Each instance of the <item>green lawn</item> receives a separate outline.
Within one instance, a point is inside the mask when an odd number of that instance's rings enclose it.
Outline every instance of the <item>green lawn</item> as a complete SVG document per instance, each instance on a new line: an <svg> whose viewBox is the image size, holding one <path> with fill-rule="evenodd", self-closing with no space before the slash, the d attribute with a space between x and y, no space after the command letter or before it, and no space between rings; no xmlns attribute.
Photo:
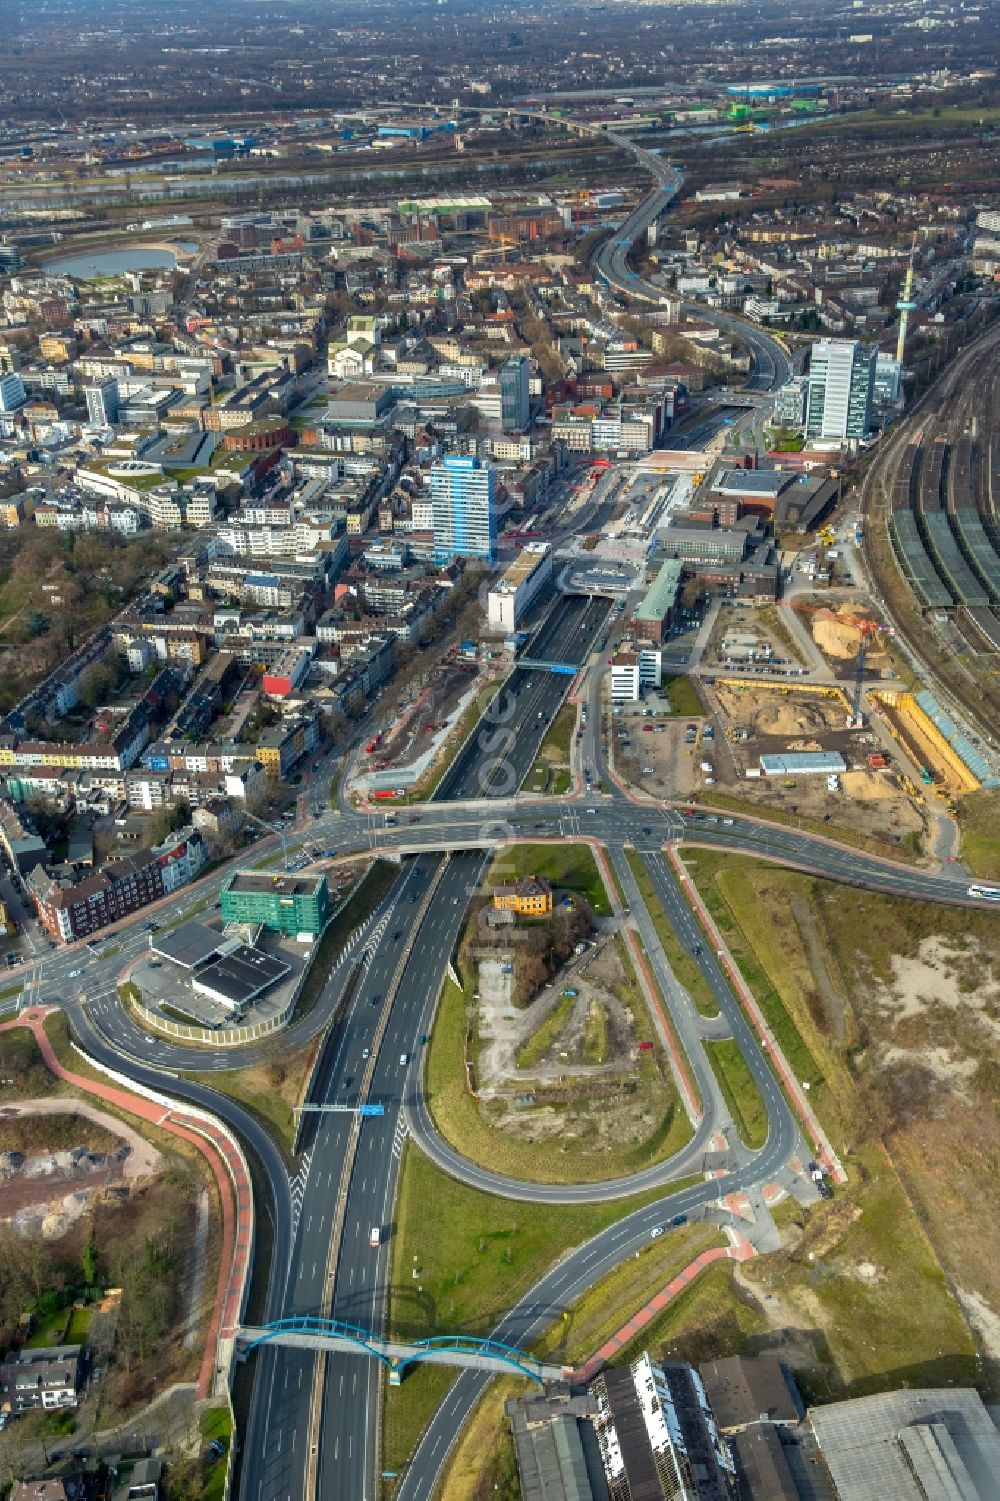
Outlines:
<svg viewBox="0 0 1000 1501"><path fill-rule="evenodd" d="M79 1308L74 1307L71 1312L69 1323L65 1337L65 1342L69 1344L80 1344L84 1343L88 1334L93 1314L93 1309L89 1307Z"/></svg>
<svg viewBox="0 0 1000 1501"><path fill-rule="evenodd" d="M661 1190L612 1203L558 1207L503 1200L473 1190L442 1173L412 1145L404 1153L393 1233L389 1327L398 1337L419 1338L435 1333L488 1333L501 1316L561 1255L629 1212L663 1196ZM398 1389L384 1388L383 1427L385 1469L401 1468L454 1377L449 1369L429 1366L412 1369ZM671 1186L675 1192L697 1180L692 1177ZM669 1215L669 1196L664 1199L664 1215Z"/></svg>
<svg viewBox="0 0 1000 1501"><path fill-rule="evenodd" d="M751 1076L747 1065L734 1038L721 1041L705 1041L704 1047L732 1117L746 1146L753 1149L762 1147L767 1138L767 1114L758 1089Z"/></svg>
<svg viewBox="0 0 1000 1501"><path fill-rule="evenodd" d="M662 905L641 857L635 850L626 850L627 859L672 971L680 984L687 990L699 1012L706 1017L718 1016L718 1006L708 981L694 958L686 952L677 938L672 925Z"/></svg>
<svg viewBox="0 0 1000 1501"><path fill-rule="evenodd" d="M962 834L961 856L972 874L976 877L990 881L1000 880L1000 792L979 792L960 799L958 806L958 818Z"/></svg>
<svg viewBox="0 0 1000 1501"><path fill-rule="evenodd" d="M838 1137L853 1111L854 1086L844 1063L816 1023L823 1010L810 957L805 950L789 904L800 894L809 895L811 878L779 869L769 869L748 858L699 851L685 861L701 895L795 1076L809 1087L811 1104L826 1127ZM831 956L832 967L837 968L836 956ZM903 904L891 903L894 910Z"/></svg>
<svg viewBox="0 0 1000 1501"><path fill-rule="evenodd" d="M664 677L663 688L669 700L669 713L673 716L690 718L702 716L705 712L692 679L685 675Z"/></svg>
<svg viewBox="0 0 1000 1501"><path fill-rule="evenodd" d="M226 1476L230 1461L230 1451L233 1430L231 1410L227 1404L204 1409L199 1416L199 1426L203 1447L203 1454L209 1443L218 1439L226 1445L225 1452L217 1459L203 1458L204 1468L202 1496L203 1501L222 1501L226 1493Z"/></svg>
<svg viewBox="0 0 1000 1501"><path fill-rule="evenodd" d="M489 886L530 874L543 877L556 889L576 892L585 896L597 916L611 915L611 906L593 854L588 846L564 843L557 845L520 844L505 846L497 853L487 878Z"/></svg>
<svg viewBox="0 0 1000 1501"><path fill-rule="evenodd" d="M389 1323L391 1331L400 1337L419 1338L434 1333L487 1334L499 1318L562 1254L642 1205L662 1199L667 1214L670 1196L661 1189L611 1202L556 1206L503 1199L472 1189L440 1171L414 1146L406 1146L392 1232L392 1276ZM670 1186L673 1193L698 1180L690 1177Z"/></svg>

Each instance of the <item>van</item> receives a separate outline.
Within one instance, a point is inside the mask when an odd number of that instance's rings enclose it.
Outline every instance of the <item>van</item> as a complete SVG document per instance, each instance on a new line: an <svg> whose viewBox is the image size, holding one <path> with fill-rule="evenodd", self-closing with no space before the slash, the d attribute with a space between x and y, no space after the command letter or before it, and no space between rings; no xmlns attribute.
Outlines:
<svg viewBox="0 0 1000 1501"><path fill-rule="evenodd" d="M376 1225L371 1227L369 1241L370 1239L370 1246L374 1248L380 1246L381 1236L380 1227Z"/></svg>
<svg viewBox="0 0 1000 1501"><path fill-rule="evenodd" d="M405 1067L408 1063L408 1053L404 1052L400 1056L400 1066Z"/></svg>

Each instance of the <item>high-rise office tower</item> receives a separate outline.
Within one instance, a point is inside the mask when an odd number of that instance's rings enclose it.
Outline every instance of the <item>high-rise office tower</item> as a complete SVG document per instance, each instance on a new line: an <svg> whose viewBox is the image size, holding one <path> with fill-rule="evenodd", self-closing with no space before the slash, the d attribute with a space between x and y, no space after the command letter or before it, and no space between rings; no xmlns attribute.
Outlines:
<svg viewBox="0 0 1000 1501"><path fill-rule="evenodd" d="M527 426L530 413L529 384L529 361L526 355L520 354L509 357L500 368L499 379L501 394L501 421L504 431L521 431Z"/></svg>
<svg viewBox="0 0 1000 1501"><path fill-rule="evenodd" d="M806 438L841 442L861 440L871 427L871 407L876 357L876 349L864 347L858 340L826 339L812 344L806 429Z"/></svg>
<svg viewBox="0 0 1000 1501"><path fill-rule="evenodd" d="M481 558L492 561L496 537L496 474L490 465L481 463L477 457L448 456L433 466L430 477L435 557L441 562L456 556Z"/></svg>
<svg viewBox="0 0 1000 1501"><path fill-rule="evenodd" d="M84 387L87 407L88 422L94 425L105 426L112 424L117 420L119 409L119 391L118 382L111 376L98 383Z"/></svg>

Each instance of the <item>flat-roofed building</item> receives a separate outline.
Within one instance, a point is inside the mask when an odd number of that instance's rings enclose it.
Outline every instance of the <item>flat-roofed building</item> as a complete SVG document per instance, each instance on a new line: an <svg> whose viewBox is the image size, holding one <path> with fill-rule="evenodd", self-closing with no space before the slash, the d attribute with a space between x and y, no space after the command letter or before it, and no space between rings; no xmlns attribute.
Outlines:
<svg viewBox="0 0 1000 1501"><path fill-rule="evenodd" d="M510 633L516 629L525 612L552 578L553 570L552 550L546 542L528 543L488 592L487 617L489 629Z"/></svg>
<svg viewBox="0 0 1000 1501"><path fill-rule="evenodd" d="M683 564L680 559L667 559L660 567L657 574L635 612L633 618L638 636L657 645L661 644L669 630L680 589Z"/></svg>
<svg viewBox="0 0 1000 1501"><path fill-rule="evenodd" d="M224 921L258 925L293 936L304 934L315 936L322 932L329 914L329 893L325 875L296 875L242 870L231 873L221 889L221 908Z"/></svg>

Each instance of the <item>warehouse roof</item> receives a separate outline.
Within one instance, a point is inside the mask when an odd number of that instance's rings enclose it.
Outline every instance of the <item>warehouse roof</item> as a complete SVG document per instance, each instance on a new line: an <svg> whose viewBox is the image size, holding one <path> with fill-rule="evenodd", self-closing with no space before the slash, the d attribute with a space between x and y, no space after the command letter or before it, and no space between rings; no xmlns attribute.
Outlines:
<svg viewBox="0 0 1000 1501"><path fill-rule="evenodd" d="M193 921L184 923L170 931L158 933L151 942L151 950L183 968L192 969L212 956L226 940L221 932L199 922Z"/></svg>
<svg viewBox="0 0 1000 1501"><path fill-rule="evenodd" d="M847 768L844 758L838 752L788 752L781 754L762 754L759 759L761 771L766 775L795 774L842 774Z"/></svg>

